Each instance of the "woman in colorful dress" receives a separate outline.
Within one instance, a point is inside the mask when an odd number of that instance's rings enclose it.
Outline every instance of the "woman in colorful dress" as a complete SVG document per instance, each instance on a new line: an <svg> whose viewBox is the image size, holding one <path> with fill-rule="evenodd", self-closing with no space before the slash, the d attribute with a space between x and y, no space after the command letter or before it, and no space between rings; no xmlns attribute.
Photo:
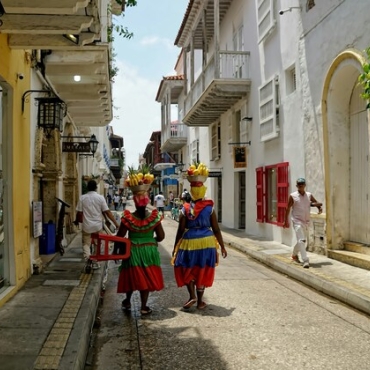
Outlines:
<svg viewBox="0 0 370 370"><path fill-rule="evenodd" d="M134 291L138 290L140 292L141 304L141 315L147 315L152 313L152 309L147 306L148 297L150 292L162 290L164 286L162 270L160 266L160 256L158 250L158 243L164 239L165 235L161 222L163 217L155 210L149 212L146 207L150 200L147 191L132 192L136 209L132 214L129 210L124 210L117 236L124 237L128 231L128 237L131 242L131 254L129 259L122 261L117 289L117 293L126 293L126 297L122 302L122 309L127 310L131 310L131 297Z"/></svg>
<svg viewBox="0 0 370 370"><path fill-rule="evenodd" d="M188 309L197 303L197 309L203 309L207 306L203 299L204 291L206 287L211 287L214 281L215 267L218 263L218 254L217 250L220 246L222 255L226 259L227 253L224 245L222 236L214 210L214 201L204 199L206 188L201 181L192 181L192 177L187 177L191 184L191 188L190 193L193 200L189 203L184 203L183 207L180 213L179 223L175 241L175 245L172 253L175 277L178 287L186 285L189 295L189 299L183 306L184 309Z"/></svg>

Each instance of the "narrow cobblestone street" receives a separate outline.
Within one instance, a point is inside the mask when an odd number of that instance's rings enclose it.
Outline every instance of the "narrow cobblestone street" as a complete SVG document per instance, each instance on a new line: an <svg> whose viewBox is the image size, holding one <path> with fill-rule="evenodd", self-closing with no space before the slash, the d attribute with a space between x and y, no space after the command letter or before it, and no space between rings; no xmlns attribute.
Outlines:
<svg viewBox="0 0 370 370"><path fill-rule="evenodd" d="M100 313L101 327L96 333L93 345L94 363L85 370L152 369L263 369L267 370L326 369L345 370L352 368L365 370L370 368L370 356L367 349L370 344L370 325L368 317L331 298L322 295L264 266L238 251L228 248L229 256L217 267L214 286L206 290L205 297L208 306L203 312L193 307L187 311L181 308L187 297L186 288L178 289L175 283L170 258L177 223L166 216L164 223L166 238L160 245L163 272L165 277L165 290L151 294L149 303L153 310L153 315L141 319L139 311L140 306L138 293L133 296L133 309L129 314L120 310L122 295L116 294L117 266L109 262L109 276Z"/></svg>

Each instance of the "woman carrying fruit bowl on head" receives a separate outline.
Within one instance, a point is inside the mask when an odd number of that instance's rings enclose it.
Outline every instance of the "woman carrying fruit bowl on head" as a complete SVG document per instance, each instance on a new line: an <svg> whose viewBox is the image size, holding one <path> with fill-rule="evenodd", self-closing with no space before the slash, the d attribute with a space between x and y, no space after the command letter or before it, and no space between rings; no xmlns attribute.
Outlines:
<svg viewBox="0 0 370 370"><path fill-rule="evenodd" d="M208 176L208 169L203 163L191 165L188 170L188 180L190 183L190 192L192 199L190 203L184 203L183 207L180 213L179 223L174 246L173 252L172 252L175 277L178 287L186 286L189 294L189 299L184 303L183 308L188 309L196 304L198 309L203 309L207 306L203 299L204 291L206 287L211 287L214 280L215 268L218 263L218 249L221 248L221 253L224 259L227 255L222 236L214 209L214 201L205 199L206 188L203 183L205 182Z"/></svg>
<svg viewBox="0 0 370 370"><path fill-rule="evenodd" d="M150 200L148 191L154 178L149 172L148 168L142 168L139 170L135 170L129 167L129 175L124 184L132 191L136 210L132 212L125 210L122 217L120 227L116 236L124 237L128 231L128 237L131 242L131 254L129 259L123 260L119 269L120 273L118 280L117 292L126 294L125 298L122 302L122 309L128 312L131 308L131 298L134 291L140 291L141 307L140 311L142 316L151 314L152 310L147 304L150 292L162 290L164 286L162 270L160 264L160 256L158 250L158 243L164 239L165 235L161 222L164 217L159 214L157 210L148 211L146 207Z"/></svg>

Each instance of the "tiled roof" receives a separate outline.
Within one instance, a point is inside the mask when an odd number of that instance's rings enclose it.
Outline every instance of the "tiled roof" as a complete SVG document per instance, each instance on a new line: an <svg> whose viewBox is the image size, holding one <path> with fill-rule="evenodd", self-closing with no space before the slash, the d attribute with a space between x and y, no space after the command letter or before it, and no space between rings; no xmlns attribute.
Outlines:
<svg viewBox="0 0 370 370"><path fill-rule="evenodd" d="M188 19L190 13L194 2L194 0L189 0L189 1L184 17L179 30L177 36L175 40L174 45L177 45L181 36Z"/></svg>
<svg viewBox="0 0 370 370"><path fill-rule="evenodd" d="M157 94L155 100L158 101L159 95L163 85L164 81L171 81L184 80L184 78L185 78L183 74L180 75L164 76L162 79L158 89Z"/></svg>

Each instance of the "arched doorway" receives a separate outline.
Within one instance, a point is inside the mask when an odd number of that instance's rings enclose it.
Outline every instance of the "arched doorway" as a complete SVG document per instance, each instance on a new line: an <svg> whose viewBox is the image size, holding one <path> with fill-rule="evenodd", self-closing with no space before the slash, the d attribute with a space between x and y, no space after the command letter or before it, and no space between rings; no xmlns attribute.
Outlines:
<svg viewBox="0 0 370 370"><path fill-rule="evenodd" d="M360 242L365 242L367 234L366 228L368 224L365 220L369 220L369 200L367 194L369 179L368 161L369 147L368 120L365 104L359 96L360 88L357 81L360 73L363 59L360 53L353 50L349 50L342 53L334 60L328 71L324 84L322 104L325 164L325 181L327 220L327 244L329 249L341 249L344 242L350 240Z"/></svg>
<svg viewBox="0 0 370 370"><path fill-rule="evenodd" d="M349 236L350 241L368 244L369 240L369 148L369 136L366 103L360 96L363 90L361 85L356 85L351 96L350 107L350 184Z"/></svg>

